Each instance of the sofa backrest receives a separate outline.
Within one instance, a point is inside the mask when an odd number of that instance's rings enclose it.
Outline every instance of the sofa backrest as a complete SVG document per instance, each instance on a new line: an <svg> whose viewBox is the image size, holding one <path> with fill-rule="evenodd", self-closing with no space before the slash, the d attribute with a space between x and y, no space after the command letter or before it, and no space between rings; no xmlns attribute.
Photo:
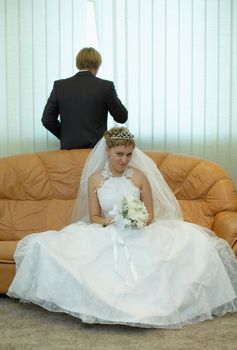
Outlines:
<svg viewBox="0 0 237 350"><path fill-rule="evenodd" d="M184 220L198 224L211 229L213 225L215 215L220 212L225 211L237 211L237 196L234 184L227 172L219 165L214 162L185 154L179 154L164 152L146 152L153 159L178 200L182 210Z"/></svg>
<svg viewBox="0 0 237 350"><path fill-rule="evenodd" d="M0 240L17 240L30 233L43 231L51 229L57 230L70 223L73 204L77 193L80 180L80 176L85 160L89 154L89 150L74 150L68 151L50 151L6 157L0 159Z"/></svg>
<svg viewBox="0 0 237 350"><path fill-rule="evenodd" d="M90 150L67 150L40 152L0 158L0 240L17 240L30 233L45 231L51 229L58 230L71 222L72 211L79 185L82 168ZM185 155L154 151L146 152L155 162L178 199L182 209L185 220L190 221L211 228L216 213L226 210L237 211L237 198L232 180L224 170L216 164L202 159Z"/></svg>

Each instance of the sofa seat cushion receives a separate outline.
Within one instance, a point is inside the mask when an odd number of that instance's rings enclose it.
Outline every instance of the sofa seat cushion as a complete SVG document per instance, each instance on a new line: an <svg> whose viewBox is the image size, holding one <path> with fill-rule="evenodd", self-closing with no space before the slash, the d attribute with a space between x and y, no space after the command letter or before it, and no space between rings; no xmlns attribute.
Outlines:
<svg viewBox="0 0 237 350"><path fill-rule="evenodd" d="M0 241L0 263L14 263L14 259L13 258L16 247L18 243L18 241Z"/></svg>
<svg viewBox="0 0 237 350"><path fill-rule="evenodd" d="M0 210L1 214L0 227L0 242L6 240L8 241L13 240L18 240L31 233L41 232L53 229L58 230L71 223L72 211L74 203L74 200L49 199L39 200L6 200L0 200Z"/></svg>

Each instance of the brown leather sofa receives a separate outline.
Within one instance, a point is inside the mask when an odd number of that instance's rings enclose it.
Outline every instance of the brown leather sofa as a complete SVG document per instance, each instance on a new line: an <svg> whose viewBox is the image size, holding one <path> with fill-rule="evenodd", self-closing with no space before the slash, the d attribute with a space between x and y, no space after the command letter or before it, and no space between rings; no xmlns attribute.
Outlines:
<svg viewBox="0 0 237 350"><path fill-rule="evenodd" d="M73 205L78 189L82 169L89 150L63 150L59 151L51 151L0 158L0 293L6 293L15 273L15 266L13 256L18 241L27 234L44 231L51 229L58 230L70 223ZM227 240L237 256L237 195L232 180L222 168L213 162L190 156L179 154L160 152L146 152L154 160L179 201L185 220L210 228L219 236Z"/></svg>

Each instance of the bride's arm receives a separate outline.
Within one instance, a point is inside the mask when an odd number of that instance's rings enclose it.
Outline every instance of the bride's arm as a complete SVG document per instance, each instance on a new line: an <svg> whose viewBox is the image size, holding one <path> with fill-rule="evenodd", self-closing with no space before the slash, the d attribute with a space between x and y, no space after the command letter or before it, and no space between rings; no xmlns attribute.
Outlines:
<svg viewBox="0 0 237 350"><path fill-rule="evenodd" d="M101 182L101 178L100 174L96 173L89 178L88 183L88 196L89 210L89 214L90 222L100 224L106 226L110 224L112 219L110 218L102 217L101 214L101 209L98 198L96 189L98 188Z"/></svg>
<svg viewBox="0 0 237 350"><path fill-rule="evenodd" d="M149 181L148 180L144 174L142 174L141 181L141 199L144 203L148 212L149 216L147 221L147 225L148 225L153 221L154 217L153 201L152 197L152 193Z"/></svg>

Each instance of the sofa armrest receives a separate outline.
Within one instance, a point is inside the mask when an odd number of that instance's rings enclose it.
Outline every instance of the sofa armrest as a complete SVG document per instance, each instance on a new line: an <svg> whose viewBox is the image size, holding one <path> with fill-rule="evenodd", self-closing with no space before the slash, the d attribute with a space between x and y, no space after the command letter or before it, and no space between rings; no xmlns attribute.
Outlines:
<svg viewBox="0 0 237 350"><path fill-rule="evenodd" d="M226 240L230 245L234 251L237 256L237 212L225 211L224 211L217 214L216 214L212 229L216 234L218 236Z"/></svg>

